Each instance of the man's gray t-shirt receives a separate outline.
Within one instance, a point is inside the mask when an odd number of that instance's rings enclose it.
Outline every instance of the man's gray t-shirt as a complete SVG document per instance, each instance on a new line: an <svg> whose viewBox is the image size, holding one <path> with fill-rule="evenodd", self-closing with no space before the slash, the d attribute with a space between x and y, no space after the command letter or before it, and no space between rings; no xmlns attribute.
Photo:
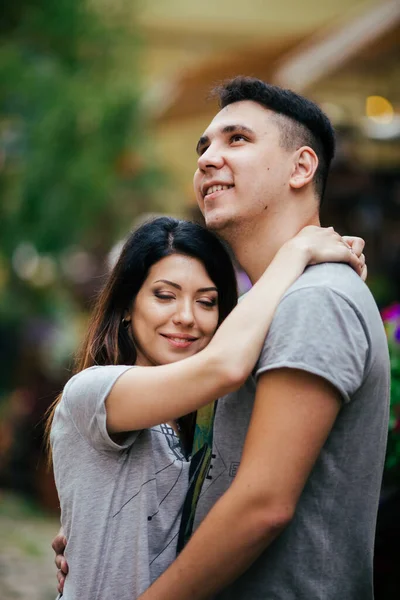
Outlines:
<svg viewBox="0 0 400 600"><path fill-rule="evenodd" d="M182 507L188 485L189 462L185 460L177 437L170 426L164 425L128 433L121 444L115 443L107 433L105 403L107 396L118 377L132 366L103 366L89 368L76 375L67 383L53 421L51 436L55 477L61 505L61 521L68 541L65 555L69 565L69 573L65 583L63 600L89 599L94 600L134 600L172 563L176 555L176 547Z"/></svg>
<svg viewBox="0 0 400 600"><path fill-rule="evenodd" d="M387 436L389 397L389 363L386 337L377 307L367 287L349 266L338 264L324 264L309 268L286 293L277 310L255 371L256 377L271 369L286 367L304 370L326 379L339 391L343 401L338 417L314 467L297 505L294 519L284 531L246 572L217 597L222 600L371 600L373 596L372 569L375 527ZM253 406L256 386L255 379L251 377L242 389L219 400L214 427L213 458L198 504L195 526L199 525L216 501L228 488L237 472Z"/></svg>

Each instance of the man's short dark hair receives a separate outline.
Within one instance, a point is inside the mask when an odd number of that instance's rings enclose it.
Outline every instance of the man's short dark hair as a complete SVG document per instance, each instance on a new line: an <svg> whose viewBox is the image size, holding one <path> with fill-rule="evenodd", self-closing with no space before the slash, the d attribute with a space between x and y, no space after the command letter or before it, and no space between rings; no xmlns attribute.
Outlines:
<svg viewBox="0 0 400 600"><path fill-rule="evenodd" d="M319 160L319 164L314 178L315 190L321 202L324 193L329 169L335 150L335 134L330 120L314 102L291 91L262 81L256 78L239 76L232 79L215 88L214 92L219 99L219 104L221 109L233 103L248 100L253 101L283 117L277 120L281 133L281 143L284 148L289 150L295 147L308 146L314 150Z"/></svg>

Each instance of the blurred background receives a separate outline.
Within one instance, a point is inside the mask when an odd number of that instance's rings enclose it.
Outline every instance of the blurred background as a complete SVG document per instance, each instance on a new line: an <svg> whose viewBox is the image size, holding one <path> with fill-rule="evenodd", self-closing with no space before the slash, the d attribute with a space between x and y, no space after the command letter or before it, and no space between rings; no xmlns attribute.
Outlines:
<svg viewBox="0 0 400 600"><path fill-rule="evenodd" d="M338 133L338 151L332 170L322 214L323 225L333 225L339 232L364 236L369 270L368 283L383 314L392 360L392 405L388 450L376 539L376 600L400 598L400 331L400 2L391 0L263 0L219 0L199 2L184 0L90 0L16 0L3 6L0 22L0 583L0 597L6 600L28 597L43 600L55 597L55 573L50 542L58 527L58 502L51 473L47 470L43 449L43 415L70 375L73 353L78 346L93 299L125 234L148 215L166 213L201 221L191 188L196 161L194 145L216 111L215 102L208 99L210 88L221 80L239 74L252 75L299 92L317 101L333 121ZM246 288L246 278L240 275L242 290Z"/></svg>

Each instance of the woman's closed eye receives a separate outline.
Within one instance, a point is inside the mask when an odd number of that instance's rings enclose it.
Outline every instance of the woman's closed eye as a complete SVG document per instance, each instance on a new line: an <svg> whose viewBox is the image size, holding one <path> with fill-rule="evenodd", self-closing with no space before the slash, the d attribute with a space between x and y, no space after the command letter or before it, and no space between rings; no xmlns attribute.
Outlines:
<svg viewBox="0 0 400 600"><path fill-rule="evenodd" d="M198 304L199 303L208 308L211 308L217 306L217 298L202 298L198 300Z"/></svg>
<svg viewBox="0 0 400 600"><path fill-rule="evenodd" d="M173 294L164 292L154 292L155 297L162 300L174 300L175 298L175 296Z"/></svg>

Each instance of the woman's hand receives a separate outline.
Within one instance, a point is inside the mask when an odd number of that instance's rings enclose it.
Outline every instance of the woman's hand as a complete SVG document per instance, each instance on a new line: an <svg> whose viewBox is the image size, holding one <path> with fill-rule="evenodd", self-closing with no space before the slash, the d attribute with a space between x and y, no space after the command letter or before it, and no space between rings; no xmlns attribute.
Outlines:
<svg viewBox="0 0 400 600"><path fill-rule="evenodd" d="M66 560L64 556L64 553L67 542L66 537L65 539L63 528L61 528L59 532L52 542L52 547L56 555L55 562L58 569L57 572L57 576L58 584L57 589L60 594L62 594L65 581L68 571L68 565Z"/></svg>
<svg viewBox="0 0 400 600"><path fill-rule="evenodd" d="M326 262L344 262L349 264L362 278L365 281L367 274L367 269L363 252L365 243L363 239L358 237L344 236L340 236L332 227L326 228L315 226L306 226L296 236L287 242L287 244L305 253L307 264L316 264Z"/></svg>
<svg viewBox="0 0 400 600"><path fill-rule="evenodd" d="M362 267L361 277L364 282L367 278L367 268L365 256L363 252L365 246L365 242L362 238L354 236L342 236L343 241L345 241L351 248L355 254L359 257Z"/></svg>

